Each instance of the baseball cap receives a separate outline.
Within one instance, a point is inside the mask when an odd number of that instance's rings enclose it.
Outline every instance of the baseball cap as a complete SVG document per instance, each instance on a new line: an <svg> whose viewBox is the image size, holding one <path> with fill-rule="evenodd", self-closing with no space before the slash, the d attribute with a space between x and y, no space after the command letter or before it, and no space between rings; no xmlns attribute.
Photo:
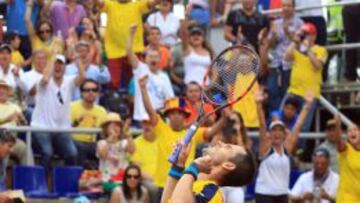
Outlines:
<svg viewBox="0 0 360 203"><path fill-rule="evenodd" d="M270 130L277 126L281 126L284 130L285 129L285 125L282 121L278 120L274 121L272 121L269 126L269 128Z"/></svg>
<svg viewBox="0 0 360 203"><path fill-rule="evenodd" d="M194 26L190 28L189 31L190 35L197 33L203 35L204 35L204 30L201 28L197 26Z"/></svg>
<svg viewBox="0 0 360 203"><path fill-rule="evenodd" d="M328 150L324 148L317 148L314 152L313 154L314 158L316 156L323 156L328 159L330 158L330 154Z"/></svg>
<svg viewBox="0 0 360 203"><path fill-rule="evenodd" d="M56 61L59 61L63 63L64 65L66 63L66 59L64 55L58 54L56 56Z"/></svg>
<svg viewBox="0 0 360 203"><path fill-rule="evenodd" d="M314 24L310 23L305 23L301 26L301 30L302 30L308 34L312 35L316 35L317 34L317 30Z"/></svg>

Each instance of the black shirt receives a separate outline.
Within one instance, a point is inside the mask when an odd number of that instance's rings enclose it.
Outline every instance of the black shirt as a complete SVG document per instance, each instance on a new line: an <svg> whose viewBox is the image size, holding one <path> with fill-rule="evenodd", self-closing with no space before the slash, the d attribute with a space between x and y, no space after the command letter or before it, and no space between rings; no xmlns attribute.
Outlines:
<svg viewBox="0 0 360 203"><path fill-rule="evenodd" d="M240 9L238 9L230 12L226 21L226 25L231 26L232 28L232 34L236 36L237 36L237 32L240 25L242 29L242 33L244 36L246 41L247 41L258 50L258 35L260 31L264 28L268 28L270 27L268 18L260 13L261 12L256 11L250 16L246 15L244 11Z"/></svg>

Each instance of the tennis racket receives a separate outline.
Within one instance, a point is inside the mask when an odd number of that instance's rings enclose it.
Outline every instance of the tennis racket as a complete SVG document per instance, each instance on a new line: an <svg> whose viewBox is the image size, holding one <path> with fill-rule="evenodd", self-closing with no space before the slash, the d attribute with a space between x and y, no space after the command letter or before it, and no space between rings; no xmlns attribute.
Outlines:
<svg viewBox="0 0 360 203"><path fill-rule="evenodd" d="M256 52L252 48L241 45L230 47L221 52L212 62L207 73L203 79L202 87L201 102L198 117L188 130L183 139L184 144L189 144L193 136L196 132L201 122L207 119L215 113L225 108L234 104L244 98L254 85L256 83L260 66L260 59ZM168 161L174 165L177 161L181 148L179 144L169 158ZM206 101L212 104L216 107L214 111L205 114L203 106Z"/></svg>

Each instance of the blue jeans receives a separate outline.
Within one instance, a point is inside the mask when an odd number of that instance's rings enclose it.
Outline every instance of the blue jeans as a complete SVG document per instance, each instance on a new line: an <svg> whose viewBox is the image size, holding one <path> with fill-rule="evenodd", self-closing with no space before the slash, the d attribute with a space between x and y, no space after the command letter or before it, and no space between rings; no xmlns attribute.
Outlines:
<svg viewBox="0 0 360 203"><path fill-rule="evenodd" d="M69 165L69 166L77 164L77 159L78 153L74 143L70 135L65 133L35 133L34 136L34 141L37 148L42 157L41 158L41 165L45 167L46 170L49 170L51 166L51 159L55 151L59 155L65 160L65 165Z"/></svg>
<svg viewBox="0 0 360 203"><path fill-rule="evenodd" d="M96 155L96 143L94 142L88 142L90 143L74 141L74 143L77 149L78 153L78 165L84 166L86 160L87 161L91 161L96 162L97 159L95 155Z"/></svg>
<svg viewBox="0 0 360 203"><path fill-rule="evenodd" d="M269 112L275 111L279 109L282 99L286 93L287 89L289 85L290 74L291 70L282 70L282 66L277 68L271 68L268 75L267 74L266 84L269 94Z"/></svg>

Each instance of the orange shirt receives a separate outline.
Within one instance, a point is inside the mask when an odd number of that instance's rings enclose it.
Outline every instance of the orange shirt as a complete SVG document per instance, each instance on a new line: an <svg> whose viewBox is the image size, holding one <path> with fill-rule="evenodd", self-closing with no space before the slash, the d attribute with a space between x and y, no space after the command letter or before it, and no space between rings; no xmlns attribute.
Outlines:
<svg viewBox="0 0 360 203"><path fill-rule="evenodd" d="M198 111L196 107L191 105L189 102L187 102L186 107L187 108L191 111L191 115L187 118L186 123L186 125L191 125L196 119L198 115ZM209 103L205 103L203 107L204 109L205 114L206 114L210 112L214 111L214 107L210 104ZM216 115L214 114L210 117L215 120Z"/></svg>
<svg viewBox="0 0 360 203"><path fill-rule="evenodd" d="M166 47L164 46L160 46L159 48L161 56L159 57L161 57L159 65L159 67L162 71L166 66L168 66L171 59L171 54L170 50Z"/></svg>

